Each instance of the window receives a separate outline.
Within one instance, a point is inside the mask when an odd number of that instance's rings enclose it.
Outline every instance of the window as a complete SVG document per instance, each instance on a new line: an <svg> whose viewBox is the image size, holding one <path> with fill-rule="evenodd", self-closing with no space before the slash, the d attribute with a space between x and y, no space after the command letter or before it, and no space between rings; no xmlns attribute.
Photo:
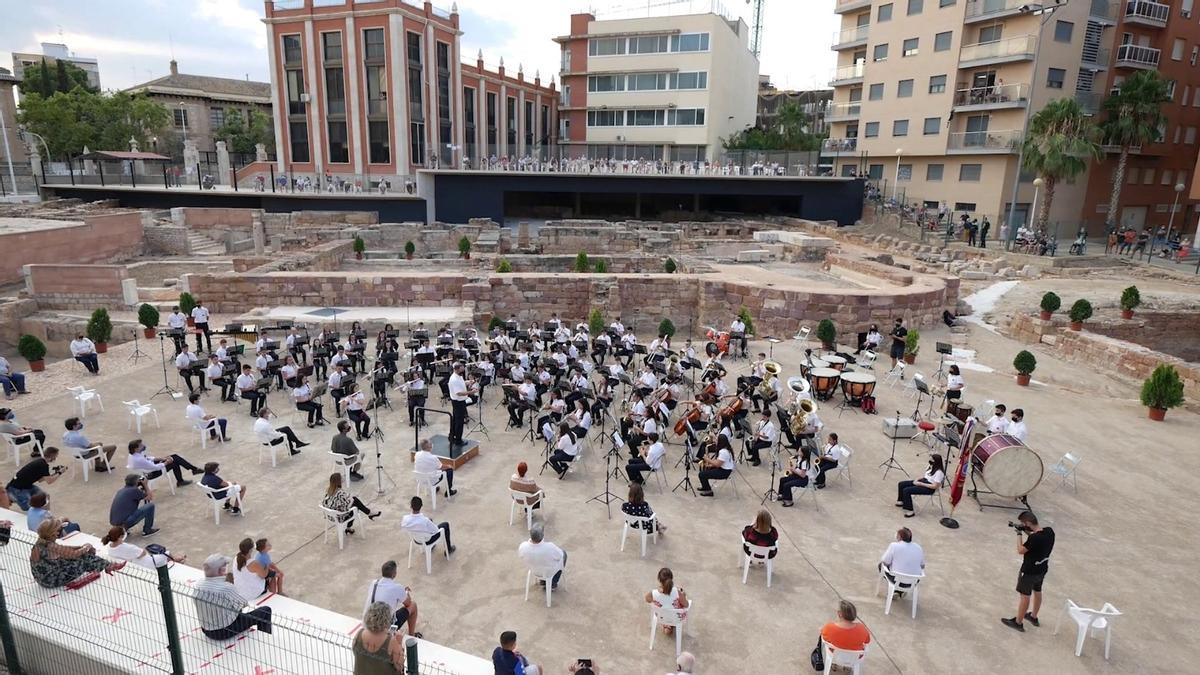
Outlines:
<svg viewBox="0 0 1200 675"><path fill-rule="evenodd" d="M588 75L588 92L607 92L624 90L625 86L625 75Z"/></svg>
<svg viewBox="0 0 1200 675"><path fill-rule="evenodd" d="M901 98L911 97L913 93L913 88L914 80L910 79L900 80L897 85L897 96Z"/></svg>
<svg viewBox="0 0 1200 675"><path fill-rule="evenodd" d="M912 164L905 164L903 163L898 165L896 178L897 182L908 182L912 180L912 172L913 168Z"/></svg>
<svg viewBox="0 0 1200 675"><path fill-rule="evenodd" d="M945 32L937 33L935 36L934 49L935 52L947 51L951 48L953 35L953 31L947 31Z"/></svg>
<svg viewBox="0 0 1200 675"><path fill-rule="evenodd" d="M930 77L929 84L928 93L933 94L941 93L945 92L947 77L946 75L936 75Z"/></svg>
<svg viewBox="0 0 1200 675"><path fill-rule="evenodd" d="M626 47L626 38L602 38L589 40L589 56L602 56L624 54Z"/></svg>
<svg viewBox="0 0 1200 675"><path fill-rule="evenodd" d="M418 165L423 165L425 161L426 142L424 133L425 125L421 122L410 122L410 135L409 139L410 147L410 163ZM387 153L386 146L382 152ZM371 152L374 154L374 147ZM369 124L379 124L373 122Z"/></svg>
<svg viewBox="0 0 1200 675"><path fill-rule="evenodd" d="M308 140L307 135L307 124L304 122L289 122L289 137L290 143L291 161L303 163L310 161Z"/></svg>
<svg viewBox="0 0 1200 675"><path fill-rule="evenodd" d="M349 159L347 139L347 126L345 121L338 121L330 120L328 123L329 161L332 163L348 163Z"/></svg>
<svg viewBox="0 0 1200 675"><path fill-rule="evenodd" d="M322 53L323 61L327 63L332 62L340 62L342 59L342 50L341 33L337 32L321 33L322 45Z"/></svg>
<svg viewBox="0 0 1200 675"><path fill-rule="evenodd" d="M907 15L911 16L913 15L920 14L923 10L923 0L908 0L907 5Z"/></svg>
<svg viewBox="0 0 1200 675"><path fill-rule="evenodd" d="M929 117L924 119L923 124L923 135L936 135L940 133L940 117Z"/></svg>
<svg viewBox="0 0 1200 675"><path fill-rule="evenodd" d="M1143 185L1152 185L1154 182L1154 178L1155 172L1153 168L1147 167L1143 175Z"/></svg>
<svg viewBox="0 0 1200 675"><path fill-rule="evenodd" d="M471 87L463 87L464 152L462 157L473 160L477 155L476 128L476 89Z"/></svg>
<svg viewBox="0 0 1200 675"><path fill-rule="evenodd" d="M877 13L877 23L889 21L892 19L893 6L892 2L879 6Z"/></svg>
<svg viewBox="0 0 1200 675"><path fill-rule="evenodd" d="M917 55L919 50L919 38L910 38L904 40L902 46L902 56L907 57Z"/></svg>
<svg viewBox="0 0 1200 675"><path fill-rule="evenodd" d="M955 202L954 211L974 212L977 211L977 207L976 203ZM1020 206L1018 206L1018 213L1020 210Z"/></svg>
<svg viewBox="0 0 1200 675"><path fill-rule="evenodd" d="M1160 181L1160 185L1172 185L1172 179L1174 175L1172 170L1167 169L1162 172Z"/></svg>
<svg viewBox="0 0 1200 675"><path fill-rule="evenodd" d="M1185 144L1194 144L1196 141L1196 134L1197 130L1196 127L1189 126L1185 128L1184 141Z"/></svg>
<svg viewBox="0 0 1200 675"><path fill-rule="evenodd" d="M380 115L386 115L387 110L386 91L386 79L385 67L381 65L368 65L365 69L365 78L367 94L367 116Z"/></svg>
<svg viewBox="0 0 1200 675"><path fill-rule="evenodd" d="M840 177L846 177L853 178L857 176L857 166L853 164L843 164L840 168Z"/></svg>
<svg viewBox="0 0 1200 675"><path fill-rule="evenodd" d="M509 153L515 153L517 142L517 102L515 97L508 96L506 100L506 139Z"/></svg>
<svg viewBox="0 0 1200 675"><path fill-rule="evenodd" d="M868 100L874 101L883 99L884 89L884 84L881 83L870 84L868 90Z"/></svg>
<svg viewBox="0 0 1200 675"><path fill-rule="evenodd" d="M865 126L865 130L864 135L867 138L874 138L878 137L879 133L879 122L867 122Z"/></svg>
<svg viewBox="0 0 1200 675"><path fill-rule="evenodd" d="M327 108L330 115L345 115L345 97L343 71L341 67L331 67L325 69L325 87L327 102Z"/></svg>
<svg viewBox="0 0 1200 675"><path fill-rule="evenodd" d="M1140 173L1139 167L1129 167L1126 172L1126 183L1132 185L1137 184L1139 179Z"/></svg>
<svg viewBox="0 0 1200 675"><path fill-rule="evenodd" d="M939 8L955 5L956 0L939 0Z"/></svg>
<svg viewBox="0 0 1200 675"><path fill-rule="evenodd" d="M1173 101L1176 87L1177 81L1173 79L1166 81L1167 89L1167 96L1168 100Z"/></svg>
<svg viewBox="0 0 1200 675"><path fill-rule="evenodd" d="M540 129L541 133L539 137L539 143L547 145L550 141L550 130L551 126L550 115L550 106L543 104L540 110Z"/></svg>
<svg viewBox="0 0 1200 675"><path fill-rule="evenodd" d="M927 164L926 180L932 182L939 182L943 180L944 168L944 164Z"/></svg>
<svg viewBox="0 0 1200 675"><path fill-rule="evenodd" d="M668 110L667 124L677 126L700 126L705 124L704 119L705 111L701 108L695 109L676 109Z"/></svg>
<svg viewBox="0 0 1200 675"><path fill-rule="evenodd" d="M386 56L384 29L368 29L363 31L364 47L364 58L368 60L383 60Z"/></svg>
<svg viewBox="0 0 1200 675"><path fill-rule="evenodd" d="M1000 40L1002 36L1002 25L997 24L980 28L978 43L988 43Z"/></svg>
<svg viewBox="0 0 1200 675"><path fill-rule="evenodd" d="M959 179L960 182L977 182L981 180L982 164L963 164L960 166Z"/></svg>
<svg viewBox="0 0 1200 675"><path fill-rule="evenodd" d="M668 36L664 35L660 36L636 37L628 39L628 54L664 53L668 51Z"/></svg>
<svg viewBox="0 0 1200 675"><path fill-rule="evenodd" d="M873 49L873 60L876 62L886 61L888 54L888 43L875 45Z"/></svg>
<svg viewBox="0 0 1200 675"><path fill-rule="evenodd" d="M438 138L443 150L452 143L452 135L449 58L450 44L443 42L437 42L435 49L435 58L437 70L437 76L436 80L437 90L438 120Z"/></svg>
<svg viewBox="0 0 1200 675"><path fill-rule="evenodd" d="M872 164L868 166L868 176L874 180L879 180L883 178L884 166L883 164Z"/></svg>
<svg viewBox="0 0 1200 675"><path fill-rule="evenodd" d="M686 33L671 36L671 52L693 52L708 51L709 47L709 33Z"/></svg>
<svg viewBox="0 0 1200 675"><path fill-rule="evenodd" d="M214 130L219 128L224 125L225 117L225 112L223 108L219 107L213 107L209 109L210 117L210 128Z"/></svg>
<svg viewBox="0 0 1200 675"><path fill-rule="evenodd" d="M623 126L625 111L619 110L589 110L587 113L587 126L592 127L619 126Z"/></svg>
<svg viewBox="0 0 1200 675"><path fill-rule="evenodd" d="M901 120L895 120L893 123L893 128L892 135L895 137L902 137L907 136L909 122L906 118Z"/></svg>
<svg viewBox="0 0 1200 675"><path fill-rule="evenodd" d="M628 90L633 91L641 91L662 90L666 88L668 79L666 73L637 73L628 76Z"/></svg>
<svg viewBox="0 0 1200 675"><path fill-rule="evenodd" d="M426 154L425 113L423 95L424 88L422 36L415 32L405 32L405 50L407 59L407 100L408 98L410 162L415 165L424 165ZM383 140L378 148L380 156L387 157L391 150ZM369 138L372 144L371 153L375 155L374 138ZM382 130L386 130L386 122L381 122ZM368 125L368 132L372 126L373 122Z"/></svg>
<svg viewBox="0 0 1200 675"><path fill-rule="evenodd" d="M1195 107L1200 107L1200 86L1196 86L1198 87L1193 91L1192 106Z"/></svg>
<svg viewBox="0 0 1200 675"><path fill-rule="evenodd" d="M698 72L682 72L669 74L669 89L707 89L707 72L703 71Z"/></svg>
<svg viewBox="0 0 1200 675"><path fill-rule="evenodd" d="M660 108L655 110L633 110L627 111L626 121L628 126L662 126L665 122L665 111Z"/></svg>
<svg viewBox="0 0 1200 675"><path fill-rule="evenodd" d="M1178 61L1182 60L1185 47L1185 40L1180 38L1176 38L1173 43L1172 47L1171 56L1172 60Z"/></svg>
<svg viewBox="0 0 1200 675"><path fill-rule="evenodd" d="M1073 35L1074 22L1059 20L1055 22L1054 41L1065 43L1070 43Z"/></svg>
<svg viewBox="0 0 1200 675"><path fill-rule="evenodd" d="M485 107L487 136L486 140L489 154L496 154L498 141L498 93L487 92L485 96Z"/></svg>
<svg viewBox="0 0 1200 675"><path fill-rule="evenodd" d="M177 128L186 128L188 125L187 110L183 108L173 108L174 126Z"/></svg>
<svg viewBox="0 0 1200 675"><path fill-rule="evenodd" d="M855 87L850 89L848 101L852 103L861 102L862 98L862 87Z"/></svg>
<svg viewBox="0 0 1200 675"><path fill-rule="evenodd" d="M535 130L535 124L534 115L535 105L533 101L528 100L524 102L524 140L527 151L534 144Z"/></svg>
<svg viewBox="0 0 1200 675"><path fill-rule="evenodd" d="M285 64L299 64L301 61L301 44L299 35L284 35L282 40Z"/></svg>
<svg viewBox="0 0 1200 675"><path fill-rule="evenodd" d="M305 92L302 71L298 69L288 69L285 74L286 79L288 102L288 111L289 115L303 115L305 111L305 105L302 99Z"/></svg>
<svg viewBox="0 0 1200 675"><path fill-rule="evenodd" d="M1049 68L1048 73L1046 87L1054 89L1061 89L1064 87L1064 83L1066 71L1063 69L1053 68Z"/></svg>

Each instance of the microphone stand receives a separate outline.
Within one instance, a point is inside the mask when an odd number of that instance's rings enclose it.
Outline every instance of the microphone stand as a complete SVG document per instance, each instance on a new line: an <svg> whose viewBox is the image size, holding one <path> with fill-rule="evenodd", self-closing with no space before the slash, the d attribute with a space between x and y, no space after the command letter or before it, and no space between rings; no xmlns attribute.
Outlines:
<svg viewBox="0 0 1200 675"><path fill-rule="evenodd" d="M166 360L164 343L165 335L161 333L158 334L160 345L160 353L162 360L163 385L156 393L151 396L151 399L155 398L160 395L167 395L174 400L179 397L179 392L171 387L168 382Z"/></svg>
<svg viewBox="0 0 1200 675"><path fill-rule="evenodd" d="M375 417L375 426L372 432L372 436L375 448L377 489L376 494L380 496L385 495L385 490L383 484L383 477L387 474L382 464L382 441L385 441L385 436L381 424L382 415L377 413ZM388 474L388 479L394 487L397 482Z"/></svg>
<svg viewBox="0 0 1200 675"><path fill-rule="evenodd" d="M611 521L611 502L618 500L618 496L611 492L610 487L611 479L614 473L620 471L619 465L613 469L612 464L612 460L614 456L620 459L619 447L613 439L609 437L611 449L606 453L605 488L603 492L584 503L596 501L604 503L606 507L607 516Z"/></svg>
<svg viewBox="0 0 1200 675"><path fill-rule="evenodd" d="M135 346L134 352L130 353L129 359L136 365L139 358L150 356L142 351L141 352L137 335L139 331L138 327L133 327L133 334Z"/></svg>
<svg viewBox="0 0 1200 675"><path fill-rule="evenodd" d="M691 434L689 433L685 438L685 450L683 458L684 470L684 476L671 491L674 492L678 490L682 487L686 493L690 492L694 498L698 496L690 478L690 468L692 461ZM691 426L688 422L688 431L691 432Z"/></svg>
<svg viewBox="0 0 1200 675"><path fill-rule="evenodd" d="M880 464L879 468L887 467L883 475L883 479L886 480L887 473L893 469L899 470L907 476L909 475L895 458L896 447L896 443L898 435L898 429L901 418L899 409L897 411L896 424L893 429L891 452L890 457Z"/></svg>

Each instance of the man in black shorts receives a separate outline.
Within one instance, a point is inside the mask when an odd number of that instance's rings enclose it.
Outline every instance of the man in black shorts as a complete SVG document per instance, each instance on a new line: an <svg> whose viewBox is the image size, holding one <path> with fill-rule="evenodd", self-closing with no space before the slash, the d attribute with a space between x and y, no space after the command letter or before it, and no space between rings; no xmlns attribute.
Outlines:
<svg viewBox="0 0 1200 675"><path fill-rule="evenodd" d="M1022 527L1017 530L1018 542L1017 552L1024 557L1015 589L1019 595L1018 611L1015 617L1001 619L1003 624L1021 632L1025 631L1024 622L1027 621L1035 626L1040 626L1038 615L1041 606L1043 580L1048 571L1048 561L1055 542L1055 532L1050 528L1039 527L1037 517L1029 510L1020 513L1018 519Z"/></svg>
<svg viewBox="0 0 1200 675"><path fill-rule="evenodd" d="M889 335L892 340L890 351L892 363L892 368L895 369L897 362L904 357L905 349L905 339L908 333L907 329L903 327L903 318L897 318L893 328Z"/></svg>

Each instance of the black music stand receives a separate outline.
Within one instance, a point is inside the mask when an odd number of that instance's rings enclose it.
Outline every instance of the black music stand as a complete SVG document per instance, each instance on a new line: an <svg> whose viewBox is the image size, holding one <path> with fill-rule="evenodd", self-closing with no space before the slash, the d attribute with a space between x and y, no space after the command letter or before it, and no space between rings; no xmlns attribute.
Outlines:
<svg viewBox="0 0 1200 675"><path fill-rule="evenodd" d="M621 498L610 491L610 482L614 472L620 472L619 462L615 469L611 466L614 455L619 461L620 457L620 448L624 446L624 442L621 438L619 431L613 431L608 437L611 448L606 452L605 487L603 492L585 502L586 503L597 501L605 503L607 515L611 521L611 503Z"/></svg>
<svg viewBox="0 0 1200 675"><path fill-rule="evenodd" d="M140 350L138 336L139 329L136 327L133 328L133 335L135 346L134 351L130 354L129 359L136 365L139 359L143 357L148 357L148 355Z"/></svg>
<svg viewBox="0 0 1200 675"><path fill-rule="evenodd" d="M151 396L151 399L155 398L160 395L168 395L171 399L176 399L180 397L180 393L169 385L167 375L167 358L165 355L164 341L166 336L163 332L158 334L160 342L160 353L162 360L163 386L157 392Z"/></svg>
<svg viewBox="0 0 1200 675"><path fill-rule="evenodd" d="M940 358L939 363L939 367L934 375L935 381L940 381L946 378L947 374L944 368L946 355L952 354L952 344L941 342L935 342L935 348Z"/></svg>

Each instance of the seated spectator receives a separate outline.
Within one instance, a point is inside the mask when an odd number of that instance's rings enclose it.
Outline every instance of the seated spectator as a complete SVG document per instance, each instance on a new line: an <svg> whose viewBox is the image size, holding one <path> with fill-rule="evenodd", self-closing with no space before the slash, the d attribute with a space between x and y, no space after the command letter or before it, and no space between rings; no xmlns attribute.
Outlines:
<svg viewBox="0 0 1200 675"><path fill-rule="evenodd" d="M181 487L191 484L191 481L183 479L181 471L186 468L193 475L202 474L203 470L177 454L172 454L164 458L158 458L150 456L146 453L147 448L141 439L135 439L128 444L129 459L127 463L127 469L143 472L150 481L158 477L168 470L173 473L177 486Z"/></svg>
<svg viewBox="0 0 1200 675"><path fill-rule="evenodd" d="M542 675L541 666L530 662L517 648L517 633L513 631L503 631L499 639L499 646L493 650L492 659L495 675L517 675L518 672L522 672L526 675Z"/></svg>
<svg viewBox="0 0 1200 675"><path fill-rule="evenodd" d="M601 671L595 664L593 659L572 659L567 666L567 671L568 675L600 675Z"/></svg>
<svg viewBox="0 0 1200 675"><path fill-rule="evenodd" d="M627 515L643 518L648 518L655 514L649 504L644 500L644 490L641 483L635 482L630 484L628 494L628 500L624 502L621 508L623 513ZM658 533L664 533L668 529L661 522L656 522ZM630 526L640 530L640 523L635 523Z"/></svg>
<svg viewBox="0 0 1200 675"><path fill-rule="evenodd" d="M4 357L0 355L0 385L2 385L6 399L10 400L17 395L30 393L25 388L25 376L14 371L9 361ZM1 414L0 419L4 419Z"/></svg>
<svg viewBox="0 0 1200 675"><path fill-rule="evenodd" d="M393 615L392 626L406 626L408 634L418 638L424 637L416 629L418 614L418 608L412 597L411 588L395 582L398 566L394 560L390 560L381 565L381 576L369 586L364 613L375 603L383 603Z"/></svg>
<svg viewBox="0 0 1200 675"><path fill-rule="evenodd" d="M268 566L263 564L254 553L255 543L253 539L247 537L240 541L238 547L238 553L235 559L235 566L232 572L232 583L239 594L248 600L252 601L267 592L274 592L276 574L271 571Z"/></svg>
<svg viewBox="0 0 1200 675"><path fill-rule="evenodd" d="M103 552L110 559L120 560L130 562L150 568L165 565L169 561L181 563L186 562L186 556L175 556L171 554L164 548L153 544L145 548L126 542L127 534L124 528L114 525L100 540L105 546ZM153 553L150 548L156 549Z"/></svg>
<svg viewBox="0 0 1200 675"><path fill-rule="evenodd" d="M218 476L220 465L216 462L207 462L204 467L204 474L201 478L201 484L213 490L213 498L220 500L225 500L223 508L230 511L232 515L241 515L241 505L248 488L226 481Z"/></svg>
<svg viewBox="0 0 1200 675"><path fill-rule="evenodd" d="M30 531L36 532L42 521L54 517L48 508L49 494L42 492L31 497L29 501L30 508L27 513L27 526ZM80 531L80 527L78 523L71 522L69 519L61 518L64 533L68 534Z"/></svg>
<svg viewBox="0 0 1200 675"><path fill-rule="evenodd" d="M227 577L230 559L220 554L212 554L203 562L204 579L196 583L193 590L197 616L203 633L212 640L227 640L253 627L269 635L272 631L271 619L272 611L270 607L258 607L249 612L243 612L249 601L237 592L233 584Z"/></svg>
<svg viewBox="0 0 1200 675"><path fill-rule="evenodd" d="M272 411L264 406L257 411L254 426L254 431L259 438L261 442L273 445L278 445L286 440L290 455L301 454L299 449L309 444L300 440L289 426L273 427L269 421Z"/></svg>
<svg viewBox="0 0 1200 675"><path fill-rule="evenodd" d="M527 476L528 468L527 463L522 461L518 463L515 474L510 479L509 488L515 491L524 492L534 495L541 490L533 478ZM540 508L542 499L540 496L531 496L524 499L524 504L533 504L534 509Z"/></svg>
<svg viewBox="0 0 1200 675"><path fill-rule="evenodd" d="M130 473L125 478L124 487L118 490L111 503L109 521L111 526L120 526L129 531L140 522L143 522L142 536L151 536L160 530L153 527L156 507L153 501L153 494L147 483L140 474Z"/></svg>
<svg viewBox="0 0 1200 675"><path fill-rule="evenodd" d="M382 514L379 510L372 511L357 497L351 495L343 488L343 476L341 472L332 472L330 477L325 496L322 501L322 505L326 508L341 512L349 512L341 517L341 522L347 522L346 532L353 534L354 515L351 509L357 509L373 520Z"/></svg>
<svg viewBox="0 0 1200 675"><path fill-rule="evenodd" d="M273 561L270 554L272 547L267 538L259 538L254 543L254 560L267 570L268 590L279 595L286 595L283 590L284 573Z"/></svg>
<svg viewBox="0 0 1200 675"><path fill-rule="evenodd" d="M44 447L45 435L42 430L23 426L17 422L14 411L7 408L0 408L0 434L9 434L15 443L20 444L25 443L32 439L36 441L37 446ZM36 447L32 451L32 457L38 457L38 451Z"/></svg>
<svg viewBox="0 0 1200 675"><path fill-rule="evenodd" d="M82 459L95 459L94 472L105 472L109 471L109 465L100 457L101 451L110 463L117 446L113 444L92 443L81 433L84 425L81 419L73 417L65 420L64 425L67 431L63 434L63 444L68 448L78 457Z"/></svg>
<svg viewBox="0 0 1200 675"><path fill-rule="evenodd" d="M851 651L863 651L871 640L871 634L865 625L857 620L857 613L855 605L849 601L843 599L839 604L836 620L828 623L823 626L820 633L822 641L838 650Z"/></svg>
<svg viewBox="0 0 1200 675"><path fill-rule="evenodd" d="M412 512L403 517L400 529L410 535L418 535L425 539L426 544L432 544L444 535L447 551L452 554L457 549L452 545L450 527L448 521L436 524L421 512L423 501L420 497L414 496L410 501Z"/></svg>
<svg viewBox="0 0 1200 675"><path fill-rule="evenodd" d="M84 364L88 371L94 375L99 375L99 370L98 357L95 345L93 341L82 334L78 334L75 339L70 343L69 347L73 357L77 361Z"/></svg>
<svg viewBox="0 0 1200 675"><path fill-rule="evenodd" d="M921 576L925 567L925 558L922 546L912 541L912 532L906 527L901 527L896 534L896 540L889 545L881 557L878 567L881 571L885 564L891 572L884 574L891 581L896 582L893 573L915 576ZM902 582L896 592L902 595L910 585Z"/></svg>
<svg viewBox="0 0 1200 675"><path fill-rule="evenodd" d="M361 629L355 636L352 647L354 656L354 674L379 675L399 674L404 672L406 654L404 646L404 638L393 634L390 629L392 614L387 605L382 602L369 603L364 613Z"/></svg>
<svg viewBox="0 0 1200 675"><path fill-rule="evenodd" d="M413 458L413 471L432 475L441 473L435 481L432 489L436 490L444 478L446 484L446 496L455 496L458 491L453 488L454 472L453 468L443 464L441 459L432 453L432 443L427 439L423 439L420 443L418 449Z"/></svg>
<svg viewBox="0 0 1200 675"><path fill-rule="evenodd" d="M695 665L695 659L694 655L686 651L682 651L676 659L677 668L676 672L668 675L692 675Z"/></svg>
<svg viewBox="0 0 1200 675"><path fill-rule="evenodd" d="M59 454L58 448L52 446L44 449L41 457L33 459L20 468L6 486L6 494L12 501L17 503L20 508L27 511L30 507L30 500L34 495L43 494L43 490L36 484L43 482L47 485L53 484L70 467L58 465L51 468L51 463L57 459Z"/></svg>
<svg viewBox="0 0 1200 675"><path fill-rule="evenodd" d="M683 609L689 606L686 594L682 588L675 585L673 579L673 573L670 568L662 567L657 574L657 587L646 594L645 601L657 607L672 607L676 609ZM663 634L672 635L674 631L674 626L662 625Z"/></svg>
<svg viewBox="0 0 1200 675"><path fill-rule="evenodd" d="M78 547L56 543L63 533L61 520L53 518L42 521L37 531L38 538L30 552L30 562L31 572L38 584L45 588L59 588L102 570L110 574L124 567L125 562L111 563L95 555L95 550L89 543Z"/></svg>
<svg viewBox="0 0 1200 675"><path fill-rule="evenodd" d="M746 554L750 553L746 544L765 547L775 546L778 539L778 533L772 524L772 517L769 511L765 509L760 509L753 524L745 527L741 533L744 541L743 548ZM769 558L774 558L778 550L772 550L769 554Z"/></svg>
<svg viewBox="0 0 1200 675"><path fill-rule="evenodd" d="M528 568L545 572L550 571L554 572L551 582L552 588L556 588L563 574L567 560L567 553L561 548L553 543L544 541L544 526L540 523L535 523L531 529L529 541L523 542L518 549L518 555Z"/></svg>
<svg viewBox="0 0 1200 675"><path fill-rule="evenodd" d="M220 437L225 443L230 441L227 431L227 419L210 414L206 414L202 406L199 405L200 395L197 393L193 393L188 396L189 404L185 410L185 414L186 418L197 424L203 423L205 425L211 424L211 420L216 420L216 424L208 429L209 437L213 439L218 438L218 428Z"/></svg>
<svg viewBox="0 0 1200 675"><path fill-rule="evenodd" d="M364 480L364 476L359 473L362 464L360 452L354 440L347 436L352 424L345 420L340 420L337 425L338 433L331 439L331 452L349 457L357 457L358 461L350 466L349 474L350 480L355 482Z"/></svg>

